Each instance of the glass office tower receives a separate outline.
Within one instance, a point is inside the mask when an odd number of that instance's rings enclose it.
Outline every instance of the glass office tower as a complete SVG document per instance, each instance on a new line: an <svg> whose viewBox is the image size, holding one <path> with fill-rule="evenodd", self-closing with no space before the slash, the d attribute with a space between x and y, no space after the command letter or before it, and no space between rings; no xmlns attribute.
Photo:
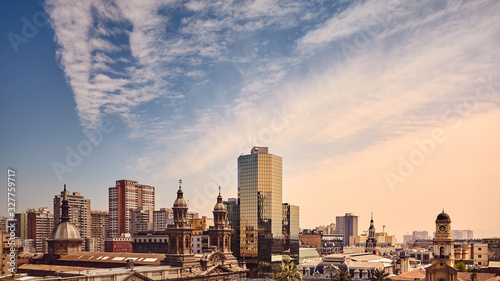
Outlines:
<svg viewBox="0 0 500 281"><path fill-rule="evenodd" d="M240 217L239 216L239 208L238 199L234 198L228 198L228 200L224 202L227 212L227 218L229 226L233 230L233 234L231 236L231 250L234 256L239 257L240 255L240 235L239 228L240 230L239 221Z"/></svg>
<svg viewBox="0 0 500 281"><path fill-rule="evenodd" d="M282 201L282 158L268 153L268 147L254 147L249 155L243 155L238 158L238 191L240 215L240 255L244 255L245 258L267 262L282 261L283 243L283 229L282 222L283 218Z"/></svg>
<svg viewBox="0 0 500 281"><path fill-rule="evenodd" d="M283 215L283 255L284 255L283 259L296 262L298 263L299 259L299 207L287 203L283 203L282 207Z"/></svg>

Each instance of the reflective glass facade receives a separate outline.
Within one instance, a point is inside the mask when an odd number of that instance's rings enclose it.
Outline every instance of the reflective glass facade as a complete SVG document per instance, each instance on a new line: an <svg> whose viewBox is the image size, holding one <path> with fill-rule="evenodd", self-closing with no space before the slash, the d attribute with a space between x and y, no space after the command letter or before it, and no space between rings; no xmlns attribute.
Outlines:
<svg viewBox="0 0 500 281"><path fill-rule="evenodd" d="M281 261L283 248L282 209L282 158L278 156L267 153L267 148L258 151L255 147L250 155L243 155L238 158L238 188L240 219L240 255L244 255L248 258L258 258L259 260L268 262L275 261Z"/></svg>
<svg viewBox="0 0 500 281"><path fill-rule="evenodd" d="M284 259L291 260L298 262L299 258L299 207L285 203L282 205L283 217L283 253L289 257L283 257Z"/></svg>
<svg viewBox="0 0 500 281"><path fill-rule="evenodd" d="M239 228L240 230L239 219L239 206L238 202L236 198L230 198L223 203L226 205L228 223L229 227L233 229L233 233L231 237L231 250L234 256L240 256L240 235Z"/></svg>

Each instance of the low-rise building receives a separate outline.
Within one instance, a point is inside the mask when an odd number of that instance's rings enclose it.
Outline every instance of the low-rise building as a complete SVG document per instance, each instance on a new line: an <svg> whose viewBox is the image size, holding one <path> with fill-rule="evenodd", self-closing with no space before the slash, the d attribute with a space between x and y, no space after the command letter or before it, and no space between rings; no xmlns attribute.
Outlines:
<svg viewBox="0 0 500 281"><path fill-rule="evenodd" d="M107 238L105 241L105 252L130 253L132 252L132 238L130 234L128 233L124 233L119 237Z"/></svg>
<svg viewBox="0 0 500 281"><path fill-rule="evenodd" d="M474 266L485 267L489 266L488 265L488 244L484 243L477 243L473 244L473 256Z"/></svg>
<svg viewBox="0 0 500 281"><path fill-rule="evenodd" d="M192 244L193 254L201 254L205 253L209 251L213 251L214 250L210 248L211 243L210 242L210 236L205 232L200 235L194 234L192 237Z"/></svg>
<svg viewBox="0 0 500 281"><path fill-rule="evenodd" d="M188 224L190 228L193 228L193 235L200 235L205 231L208 229L210 221L212 223L212 227L213 225L213 220L210 220L206 218L208 217L204 216L200 218L196 218L188 219Z"/></svg>
<svg viewBox="0 0 500 281"><path fill-rule="evenodd" d="M487 238L483 239L483 243L486 243L488 246L488 260L491 261L500 261L500 238L496 237L498 238Z"/></svg>
<svg viewBox="0 0 500 281"><path fill-rule="evenodd" d="M141 233L132 236L132 252L137 253L166 253L168 250L168 235L163 231L161 232Z"/></svg>

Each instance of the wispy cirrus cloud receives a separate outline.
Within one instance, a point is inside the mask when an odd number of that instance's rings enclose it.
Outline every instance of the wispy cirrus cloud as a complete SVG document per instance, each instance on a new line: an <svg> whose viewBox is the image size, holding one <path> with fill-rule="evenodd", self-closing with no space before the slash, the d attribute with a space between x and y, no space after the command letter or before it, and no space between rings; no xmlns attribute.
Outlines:
<svg viewBox="0 0 500 281"><path fill-rule="evenodd" d="M475 92L478 77L498 77L499 17L500 5L494 1L359 1L349 2L253 1L116 1L79 3L78 7L53 0L47 3L59 48L60 61L75 95L78 113L84 126L90 126L106 115L120 115L130 128L129 137L146 140L147 152L134 156L130 169L139 170L155 184L170 178L189 176L199 192L206 184L216 181L210 174L226 170L227 158L230 162L252 144L280 147L271 153L287 155L289 177L303 183L308 176L300 171L311 171L306 163L324 163L320 177L341 179L328 184L349 185L336 169L347 163L351 172L355 170L352 155L362 155L383 143L384 151L371 154L370 159L384 156L393 144L401 145L412 133L441 124L446 112ZM292 117L284 128L270 137L261 137L262 130L271 127L277 112L287 111ZM490 99L481 101L481 108L489 108L494 112L498 106L498 92L493 92ZM236 186L234 174L228 186ZM299 189L292 181L289 188Z"/></svg>
<svg viewBox="0 0 500 281"><path fill-rule="evenodd" d="M187 106L192 104L193 96L189 94L196 85L205 85L213 72L230 64L234 66L234 70L241 73L242 85L249 84L244 90L252 87L254 81L264 77L268 85L283 77L285 66L281 63L257 54L257 47L241 52L240 47L246 49L246 45L239 45L241 40L256 40L257 32L265 30L285 30L299 25L297 18L305 4L298 2L265 1L241 2L190 1L186 2L164 1L88 1L76 7L63 1L51 0L46 5L55 33L61 65L74 92L78 114L84 127L94 127L104 115L119 115L133 130L130 136L139 136L159 140L166 135L158 136L145 133L152 128L144 128L141 119L152 119L131 110L139 106L161 98L163 104L169 104L165 118L169 115L179 116L172 111L179 107L187 107L190 113L199 109ZM161 122L149 126L162 126ZM191 96L185 101L186 95Z"/></svg>

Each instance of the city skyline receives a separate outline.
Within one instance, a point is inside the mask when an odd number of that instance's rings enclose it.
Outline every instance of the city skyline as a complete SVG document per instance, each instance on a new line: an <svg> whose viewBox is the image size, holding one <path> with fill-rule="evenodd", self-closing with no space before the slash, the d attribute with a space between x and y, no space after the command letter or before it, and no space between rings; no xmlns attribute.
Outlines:
<svg viewBox="0 0 500 281"><path fill-rule="evenodd" d="M179 177L185 181L185 197L190 199L190 210L209 215L220 185L225 198L237 198L237 158L255 146L268 146L271 153L283 157L283 201L300 207L300 227L309 228L334 222L336 217L350 212L359 217L359 232L368 229L371 211L375 216L375 227L395 235L401 243L403 235L414 230L426 230L432 233L434 216L444 208L453 218L452 229L472 229L475 237L500 236L500 207L497 202L500 192L500 146L499 46L500 3L493 1L424 1L420 2L376 1L286 2L260 1L226 4L196 1L178 2L86 1L72 5L63 1L4 1L0 3L0 101L5 107L0 113L2 135L0 164L3 170L15 169L18 186L16 201L17 213L30 208L51 207L52 199L64 184L92 201L91 210L108 210L107 193L116 180L128 179L156 187L156 209L170 207ZM7 216L7 205L3 202L0 215ZM4 171L0 180L8 182Z"/></svg>
<svg viewBox="0 0 500 281"><path fill-rule="evenodd" d="M398 244L404 242L403 236L410 235L414 232L420 233L421 232L427 232L429 236L425 239L432 239L434 235L432 228L428 229L422 229L407 229L404 233L400 235L396 235ZM469 231L473 231L473 239L476 239L492 237L497 237L494 235L484 235L482 231L481 233L476 233L469 228L468 227L462 228L453 227L452 223L452 232ZM51 213L54 214L53 208L44 206L39 206L37 207L31 207L25 210L18 210L17 214L18 213L28 213L38 209L44 209L50 210ZM368 232L368 228L361 221L357 221L356 225L358 230L356 235L366 234ZM396 234L389 231L385 230L386 225L381 223L377 223L377 220L375 220L375 225L378 231L377 232L382 232L382 229L390 235ZM363 217L358 215L354 213L346 213L346 214L336 215L338 222L338 218L343 218L344 215L348 216ZM302 229L307 229L311 230L326 224L319 224L309 227L299 227ZM108 212L107 210L95 209L90 209L91 212L97 211L98 212ZM168 207L163 207L161 206L155 209L155 211L159 211L162 209L172 209ZM201 213L200 216L206 216L210 218L210 213ZM117 180L118 181L132 181L127 179ZM71 192L80 194L80 192L76 191L71 191ZM238 198L226 198L229 200L236 199ZM371 222L367 222L367 226L369 226ZM61 194L55 194L55 196L59 196ZM374 214L369 214L368 218ZM337 227L337 223L333 223L336 227ZM91 201L91 197L87 199ZM185 199L189 201L189 197ZM378 228L383 226L383 229ZM458 239L464 239L459 237ZM85 196L84 194L81 196Z"/></svg>

